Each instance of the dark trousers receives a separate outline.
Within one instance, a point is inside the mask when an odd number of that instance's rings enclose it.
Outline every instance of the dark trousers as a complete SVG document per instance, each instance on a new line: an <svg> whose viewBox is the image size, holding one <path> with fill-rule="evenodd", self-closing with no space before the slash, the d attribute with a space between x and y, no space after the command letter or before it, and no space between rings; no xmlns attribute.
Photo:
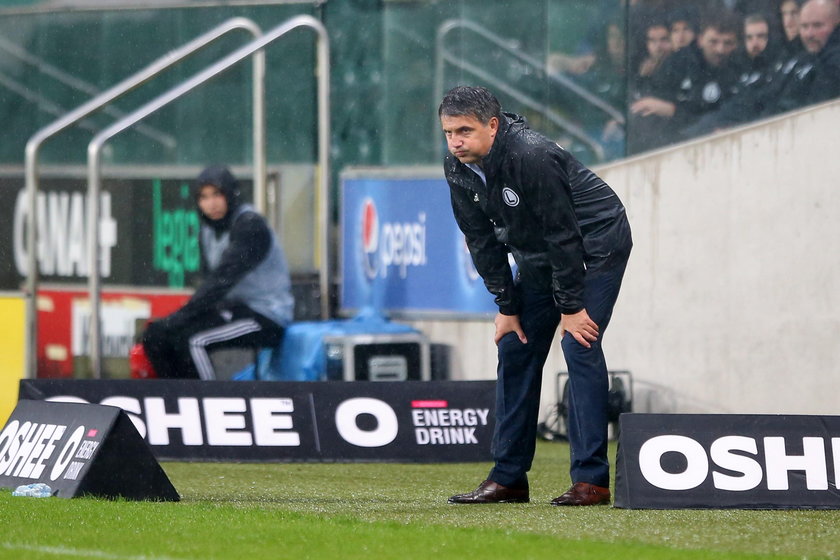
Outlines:
<svg viewBox="0 0 840 560"><path fill-rule="evenodd" d="M241 303L229 307L188 314L179 311L149 324L143 336L144 349L159 378L215 379L215 373L209 355L211 349L236 347L255 348L277 346L282 340L284 329Z"/></svg>
<svg viewBox="0 0 840 560"><path fill-rule="evenodd" d="M550 293L530 291L527 286L520 286L523 308L519 318L529 343L522 344L515 333L509 333L500 340L498 347L496 422L493 444L494 467L488 478L502 485L513 487L525 487L534 456L542 371L561 317ZM608 373L602 347L604 334L609 323L627 263L628 254L612 256L596 267L587 269L583 303L590 317L599 327L599 338L587 349L567 333L561 343L569 374L570 391L569 436L571 451L571 478L573 483L585 482L609 488L609 462L607 456L608 400Z"/></svg>

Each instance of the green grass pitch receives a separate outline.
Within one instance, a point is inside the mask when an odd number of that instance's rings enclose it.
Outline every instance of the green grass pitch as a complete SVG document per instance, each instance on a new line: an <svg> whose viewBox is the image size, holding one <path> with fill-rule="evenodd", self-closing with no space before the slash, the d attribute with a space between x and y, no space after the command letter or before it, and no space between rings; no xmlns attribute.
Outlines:
<svg viewBox="0 0 840 560"><path fill-rule="evenodd" d="M222 559L494 559L722 559L817 558L840 559L840 511L622 510L611 508L556 508L547 503L568 487L568 445L540 441L531 477L531 504L450 505L445 502L449 495L473 489L489 470L490 463L454 464L302 464L162 463L165 470L183 498L179 503L128 502L93 499L43 499L12 497L10 490L0 490L0 558L29 559L87 558L115 560Z"/></svg>

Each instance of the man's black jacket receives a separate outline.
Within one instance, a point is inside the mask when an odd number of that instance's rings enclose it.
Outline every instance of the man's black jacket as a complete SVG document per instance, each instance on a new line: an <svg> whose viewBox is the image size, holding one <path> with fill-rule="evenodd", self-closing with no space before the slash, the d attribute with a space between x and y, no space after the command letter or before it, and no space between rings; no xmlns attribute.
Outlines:
<svg viewBox="0 0 840 560"><path fill-rule="evenodd" d="M793 70L781 91L775 99L775 104L762 116L767 116L796 109L800 107L825 101L835 98L840 94L840 26L837 26L829 37L824 47L817 54L806 54Z"/></svg>
<svg viewBox="0 0 840 560"><path fill-rule="evenodd" d="M573 313L583 309L583 285L585 270L594 268L612 254L629 253L632 242L624 207L610 187L560 146L528 128L522 117L505 113L491 150L481 163L487 184L473 171L450 154L444 161L445 176L450 186L451 200L456 221L464 234L476 268L503 314L514 315L520 313L520 301L513 287L513 279L507 256L511 251L517 264L520 281L530 290L552 292L557 306L564 313Z"/></svg>
<svg viewBox="0 0 840 560"><path fill-rule="evenodd" d="M675 103L676 111L671 120L671 125L676 131L689 125L705 114L715 109L725 100L731 97L737 90L739 73L730 57L718 67L712 67L707 63L701 50L696 44L692 44L669 56L654 76L652 86L653 96Z"/></svg>

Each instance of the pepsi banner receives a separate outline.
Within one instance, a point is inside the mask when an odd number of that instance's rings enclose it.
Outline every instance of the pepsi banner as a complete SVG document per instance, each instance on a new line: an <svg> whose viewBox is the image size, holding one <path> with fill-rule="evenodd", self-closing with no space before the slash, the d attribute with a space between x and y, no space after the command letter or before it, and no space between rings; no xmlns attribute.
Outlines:
<svg viewBox="0 0 840 560"><path fill-rule="evenodd" d="M493 425L495 381L385 382L253 382L178 380L76 380L38 379L20 381L20 398L117 406L124 410L157 459L227 461L357 461L438 462L489 461Z"/></svg>
<svg viewBox="0 0 840 560"><path fill-rule="evenodd" d="M840 469L840 416L762 415L708 415L622 414L620 418L619 452L617 457L615 507L640 509L719 508L762 509L840 509L840 491L837 486Z"/></svg>
<svg viewBox="0 0 840 560"><path fill-rule="evenodd" d="M343 176L342 181L341 241L341 276L343 280L340 304L343 310L349 311L371 306L378 310L399 313L489 314L497 311L493 298L486 290L474 267L463 237L453 218L447 182L442 178L392 178Z"/></svg>

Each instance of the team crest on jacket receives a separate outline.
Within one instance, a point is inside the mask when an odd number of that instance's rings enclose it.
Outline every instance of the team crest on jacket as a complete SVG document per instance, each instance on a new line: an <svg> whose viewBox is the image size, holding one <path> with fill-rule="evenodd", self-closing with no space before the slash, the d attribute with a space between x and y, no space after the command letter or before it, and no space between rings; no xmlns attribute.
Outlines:
<svg viewBox="0 0 840 560"><path fill-rule="evenodd" d="M515 191L509 187L505 187L502 191L502 196L505 203L506 204L511 207L516 207L520 201L519 197Z"/></svg>
<svg viewBox="0 0 840 560"><path fill-rule="evenodd" d="M715 103L720 99L721 95L721 89L718 83L713 81L706 84L703 89L702 94L703 100L708 103Z"/></svg>

